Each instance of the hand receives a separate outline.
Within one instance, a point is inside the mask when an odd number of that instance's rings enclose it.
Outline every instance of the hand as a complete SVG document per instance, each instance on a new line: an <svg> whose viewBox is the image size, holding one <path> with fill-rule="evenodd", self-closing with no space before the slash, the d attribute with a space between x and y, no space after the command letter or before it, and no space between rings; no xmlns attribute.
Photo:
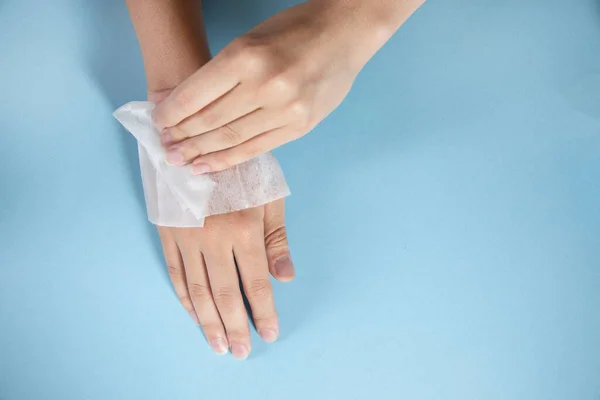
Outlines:
<svg viewBox="0 0 600 400"><path fill-rule="evenodd" d="M279 327L269 275L282 282L291 281L295 275L288 244L284 218L285 208L284 198L263 206L206 218L204 228L183 228L157 227L171 280L176 293L183 306L195 322L201 326L209 344L217 354L225 354L229 347L235 358L245 359L251 350L248 319L239 284L241 278L244 293L249 301L255 326L262 338L269 343L277 339ZM159 105L172 90L148 92L148 100Z"/></svg>
<svg viewBox="0 0 600 400"><path fill-rule="evenodd" d="M153 118L158 127L168 127L161 132L161 140L167 149L167 161L174 165L183 165L193 161L193 169L197 174L226 169L302 136L314 127L340 104L347 94L359 71L373 53L373 46L382 41L381 37L356 32L363 18L350 8L346 9L330 5L344 2L309 1L281 12L232 42L224 50L176 88L154 111ZM371 26L369 32L378 31Z"/></svg>
<svg viewBox="0 0 600 400"><path fill-rule="evenodd" d="M203 228L180 228L158 227L169 274L174 288L183 306L197 324L201 326L209 344L216 353L225 354L230 349L235 358L244 359L250 354L251 346L248 319L240 288L240 277L244 293L250 304L252 315L257 331L266 342L274 342L280 333L269 274L281 281L286 282L294 279L294 269L290 256L284 221L284 199L263 206L232 213L207 217Z"/></svg>

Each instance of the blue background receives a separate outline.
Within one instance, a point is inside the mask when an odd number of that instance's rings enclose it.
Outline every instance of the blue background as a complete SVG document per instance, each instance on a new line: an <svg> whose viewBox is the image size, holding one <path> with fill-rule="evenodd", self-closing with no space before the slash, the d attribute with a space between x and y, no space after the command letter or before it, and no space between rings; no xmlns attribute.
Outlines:
<svg viewBox="0 0 600 400"><path fill-rule="evenodd" d="M600 400L600 2L593 0L471 0L429 1L365 69L345 103L309 136L277 151L293 191L286 214L299 277L293 284L275 286L283 338L270 346L253 337L254 352L246 362L214 356L170 289L153 226L146 222L134 142L110 116L113 109L125 102L144 98L145 87L139 50L122 1L0 1L0 72L2 87L0 121L0 400L272 399L528 399ZM214 50L292 2L269 0L206 0L208 27Z"/></svg>

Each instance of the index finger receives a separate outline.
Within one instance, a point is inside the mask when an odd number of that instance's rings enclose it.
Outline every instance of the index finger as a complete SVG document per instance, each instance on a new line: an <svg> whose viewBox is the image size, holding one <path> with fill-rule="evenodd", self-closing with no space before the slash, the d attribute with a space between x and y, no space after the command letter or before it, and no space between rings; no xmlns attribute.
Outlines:
<svg viewBox="0 0 600 400"><path fill-rule="evenodd" d="M174 126L204 108L230 91L239 83L239 79L233 68L233 64L225 57L217 56L186 79L170 93L168 97L157 105L152 114L152 119L157 127L162 128Z"/></svg>

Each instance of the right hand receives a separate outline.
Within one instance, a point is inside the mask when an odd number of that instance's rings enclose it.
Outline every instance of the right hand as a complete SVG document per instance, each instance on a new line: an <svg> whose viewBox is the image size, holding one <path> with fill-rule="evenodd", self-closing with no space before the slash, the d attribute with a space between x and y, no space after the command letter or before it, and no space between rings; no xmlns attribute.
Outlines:
<svg viewBox="0 0 600 400"><path fill-rule="evenodd" d="M258 332L266 342L274 342L280 333L269 273L277 280L285 282L291 281L295 274L290 255L284 221L284 198L266 205L236 212L207 217L203 228L184 228L158 227L169 274L174 288L183 306L195 322L200 325L210 346L217 354L225 354L229 348L235 358L244 359L249 355L251 347L248 317L240 288L240 277L244 293L249 301L255 326Z"/></svg>

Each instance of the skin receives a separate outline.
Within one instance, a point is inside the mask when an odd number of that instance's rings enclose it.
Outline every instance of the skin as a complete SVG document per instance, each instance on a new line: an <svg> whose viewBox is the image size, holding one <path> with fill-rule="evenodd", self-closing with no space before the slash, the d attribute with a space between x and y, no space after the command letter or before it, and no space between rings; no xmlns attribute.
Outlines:
<svg viewBox="0 0 600 400"><path fill-rule="evenodd" d="M259 207L206 218L204 228L185 228L157 227L172 284L183 306L195 322L201 326L209 344L217 354L225 354L229 349L238 360L246 358L251 350L248 316L243 302L242 291L249 301L257 331L266 342L275 341L280 331L269 274L283 282L293 280L295 273L289 250L284 219L284 199ZM210 57L200 9L194 1L182 0L126 0L141 49L146 73L149 101L160 104L169 94L171 89L208 62Z"/></svg>
<svg viewBox="0 0 600 400"><path fill-rule="evenodd" d="M195 174L224 170L298 138L310 131L342 102L360 71L369 60L425 0L309 0L275 15L235 40L178 86L154 111L153 118L157 126L162 127L161 140L167 151L167 161L175 166L192 163Z"/></svg>
<svg viewBox="0 0 600 400"><path fill-rule="evenodd" d="M310 0L277 14L231 43L211 61L200 7L193 0L126 0L144 59L150 101L158 103L153 115L154 123L162 128L161 141L167 149L167 162L182 166L191 162L193 171L198 174L224 170L304 135L313 128L342 102L362 67L425 0ZM208 218L203 229L158 228L173 284L185 308L202 327L210 345L221 355L227 346L237 358L246 358L250 351L249 327L237 279L241 278L243 289L249 300L257 329L265 341L275 341L279 330L268 271L277 279L287 281L294 277L283 219L283 200L259 208Z"/></svg>

